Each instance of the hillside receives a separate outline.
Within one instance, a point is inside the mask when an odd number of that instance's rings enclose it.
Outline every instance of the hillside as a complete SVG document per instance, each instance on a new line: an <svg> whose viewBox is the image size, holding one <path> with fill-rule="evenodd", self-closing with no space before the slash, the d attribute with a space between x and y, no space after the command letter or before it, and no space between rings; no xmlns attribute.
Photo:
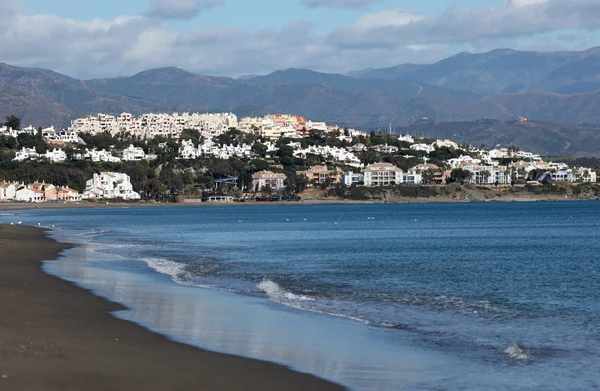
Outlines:
<svg viewBox="0 0 600 391"><path fill-rule="evenodd" d="M512 145L547 156L600 156L600 127L572 126L530 121L522 122L511 121L507 122L492 120L482 120L470 122L457 122L447 123L428 120L408 124L394 129L398 133L428 137L447 138L476 146L485 145L490 148L500 145L506 147Z"/></svg>
<svg viewBox="0 0 600 391"><path fill-rule="evenodd" d="M543 52L519 51L508 49L499 49L479 54L461 53L433 64L427 65L406 64L388 68L351 72L354 77L370 79L375 78L404 81L408 80L453 89L462 89L487 94L514 93L542 91L573 94L590 92L600 89L600 46L579 52Z"/></svg>
<svg viewBox="0 0 600 391"><path fill-rule="evenodd" d="M325 121L343 126L377 129L417 121L424 117L440 122L475 121L484 118L508 121L523 117L535 122L551 122L572 125L565 132L575 131L582 125L600 125L600 54L600 47L580 52L522 52L506 49L479 54L462 53L430 65L405 64L389 68L358 71L348 75L322 73L304 69L288 69L261 76L247 76L239 79L201 75L177 68L165 68L149 70L126 77L86 80L75 79L49 70L17 67L0 63L0 116L16 114L35 126L67 126L73 118L101 112L115 114L126 111L136 115L147 112L232 111L241 116L283 112L299 114L317 121ZM575 142L577 137L570 142L575 153L593 153L589 144ZM527 141L535 148L538 141L540 150L548 150L541 137Z"/></svg>

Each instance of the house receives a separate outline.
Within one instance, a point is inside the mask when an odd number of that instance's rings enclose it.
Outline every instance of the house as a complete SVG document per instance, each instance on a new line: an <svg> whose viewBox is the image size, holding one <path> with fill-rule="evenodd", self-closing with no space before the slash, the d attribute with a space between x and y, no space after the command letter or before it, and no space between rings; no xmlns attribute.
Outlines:
<svg viewBox="0 0 600 391"><path fill-rule="evenodd" d="M342 172L340 168L330 169L324 165L322 166L314 166L305 171L297 171L297 175L304 175L308 179L310 183L319 184L324 184L329 182L330 184L341 183Z"/></svg>
<svg viewBox="0 0 600 391"><path fill-rule="evenodd" d="M129 145L129 147L122 151L122 160L125 161L140 161L146 159L146 155L143 149L138 147L134 147L133 145Z"/></svg>
<svg viewBox="0 0 600 391"><path fill-rule="evenodd" d="M347 186L358 185L364 184L364 174L359 172L358 173L350 171L350 172L345 173L343 177L343 184Z"/></svg>
<svg viewBox="0 0 600 391"><path fill-rule="evenodd" d="M254 192L261 191L266 185L270 186L273 191L279 191L285 188L285 181L287 178L284 174L278 173L274 173L270 171L261 171L252 175L252 187Z"/></svg>
<svg viewBox="0 0 600 391"><path fill-rule="evenodd" d="M410 146L410 149L416 151L420 151L424 152L428 154L435 151L435 147L433 145L425 144L414 144Z"/></svg>
<svg viewBox="0 0 600 391"><path fill-rule="evenodd" d="M0 182L0 202L2 202L11 201L15 199L16 195L16 187L17 187L14 183L4 182Z"/></svg>
<svg viewBox="0 0 600 391"><path fill-rule="evenodd" d="M386 153L390 153L394 154L398 152L399 150L399 148L395 146L390 146L386 144L384 145L376 145L371 147L370 149L379 152Z"/></svg>
<svg viewBox="0 0 600 391"><path fill-rule="evenodd" d="M16 155L13 161L22 161L30 159L36 159L40 156L39 155L34 148L29 148L23 147L21 150L16 152Z"/></svg>
<svg viewBox="0 0 600 391"><path fill-rule="evenodd" d="M442 169L436 165L429 163L422 163L424 164L419 164L411 168L409 171L414 171L420 174L424 182L429 183L441 184L445 184L449 176L451 171Z"/></svg>
<svg viewBox="0 0 600 391"><path fill-rule="evenodd" d="M84 198L95 199L110 199L121 198L127 200L137 200L141 198L139 194L133 190L130 180L130 178L127 174L112 172L104 172L92 175L94 177L86 182L86 188L84 192Z"/></svg>
<svg viewBox="0 0 600 391"><path fill-rule="evenodd" d="M47 151L45 155L41 155L41 157L44 157L53 163L61 163L65 161L66 161L67 157L66 153L61 149L57 149L55 148L51 151Z"/></svg>
<svg viewBox="0 0 600 391"><path fill-rule="evenodd" d="M458 143L455 142L450 140L438 140L440 139L436 140L435 145L438 148L442 148L459 149L459 147Z"/></svg>
<svg viewBox="0 0 600 391"><path fill-rule="evenodd" d="M99 151L94 148L93 150L86 149L86 152L82 154L77 154L73 157L77 160L90 160L93 162L120 162L121 160L120 158L113 156L110 152L103 149Z"/></svg>
<svg viewBox="0 0 600 391"><path fill-rule="evenodd" d="M364 182L365 186L389 186L401 183L403 183L403 173L401 169L389 163L375 163L368 166L362 171L364 176Z"/></svg>
<svg viewBox="0 0 600 391"><path fill-rule="evenodd" d="M45 195L44 191L31 189L25 186L17 188L15 199L16 201L27 202L35 202L37 203L46 201Z"/></svg>
<svg viewBox="0 0 600 391"><path fill-rule="evenodd" d="M58 191L55 186L51 184L47 184L44 182L35 182L26 186L28 188L37 191L43 192L44 194L45 201L56 200L58 199Z"/></svg>
<svg viewBox="0 0 600 391"><path fill-rule="evenodd" d="M75 190L65 186L58 188L57 197L57 199L66 202L78 202L82 200L82 194Z"/></svg>

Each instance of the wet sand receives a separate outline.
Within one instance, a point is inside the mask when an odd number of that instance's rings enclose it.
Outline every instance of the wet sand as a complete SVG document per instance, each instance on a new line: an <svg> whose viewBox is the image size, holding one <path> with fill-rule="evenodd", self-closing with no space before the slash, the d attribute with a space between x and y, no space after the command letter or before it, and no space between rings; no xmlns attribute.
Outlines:
<svg viewBox="0 0 600 391"><path fill-rule="evenodd" d="M30 391L161 390L262 390L342 390L342 387L306 374L295 372L279 365L240 357L205 351L171 341L138 325L114 318L109 313L123 308L70 283L44 273L41 268L41 260L55 259L59 253L70 247L47 238L44 231L38 228L18 226L0 226L0 390Z"/></svg>

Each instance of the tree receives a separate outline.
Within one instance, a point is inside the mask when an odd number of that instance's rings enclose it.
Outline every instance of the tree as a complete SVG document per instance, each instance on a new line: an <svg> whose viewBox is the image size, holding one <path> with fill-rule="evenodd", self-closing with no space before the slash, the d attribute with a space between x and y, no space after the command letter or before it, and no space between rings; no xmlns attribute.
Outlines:
<svg viewBox="0 0 600 391"><path fill-rule="evenodd" d="M17 117L14 115L9 115L5 117L6 119L4 126L14 129L19 130L21 129L21 119Z"/></svg>
<svg viewBox="0 0 600 391"><path fill-rule="evenodd" d="M258 155L263 158L266 157L268 148L267 147L267 146L257 141L252 146L252 151Z"/></svg>
<svg viewBox="0 0 600 391"><path fill-rule="evenodd" d="M451 171L450 180L452 182L458 182L463 183L471 177L471 171L460 168L457 168Z"/></svg>
<svg viewBox="0 0 600 391"><path fill-rule="evenodd" d="M481 172L481 183L485 184L491 175L491 172L489 170L485 170Z"/></svg>

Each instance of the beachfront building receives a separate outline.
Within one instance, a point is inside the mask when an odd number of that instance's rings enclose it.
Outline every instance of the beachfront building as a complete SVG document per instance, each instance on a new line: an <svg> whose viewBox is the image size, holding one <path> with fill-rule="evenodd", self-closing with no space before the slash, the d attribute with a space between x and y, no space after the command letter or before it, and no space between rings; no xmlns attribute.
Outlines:
<svg viewBox="0 0 600 391"><path fill-rule="evenodd" d="M141 198L139 194L133 190L130 178L127 174L114 172L101 172L103 173L93 175L93 178L87 181L83 197L89 199L110 199L121 198L125 200L136 200Z"/></svg>
<svg viewBox="0 0 600 391"><path fill-rule="evenodd" d="M262 191L268 185L274 192L282 190L285 188L285 180L287 179L286 175L279 173L274 173L270 171L262 171L252 174L252 188L254 192Z"/></svg>
<svg viewBox="0 0 600 391"><path fill-rule="evenodd" d="M347 186L355 186L364 185L364 174L361 172L355 172L349 171L351 172L346 172L343 176L342 183Z"/></svg>
<svg viewBox="0 0 600 391"><path fill-rule="evenodd" d="M362 172L364 176L364 186L389 186L402 183L404 179L402 170L390 163L375 163L366 167Z"/></svg>
<svg viewBox="0 0 600 391"><path fill-rule="evenodd" d="M14 200L16 196L17 184L8 182L0 182L0 202L5 202Z"/></svg>
<svg viewBox="0 0 600 391"><path fill-rule="evenodd" d="M22 186L17 189L15 196L15 201L26 202L33 202L38 203L46 201L45 195L45 191L33 189L26 186Z"/></svg>
<svg viewBox="0 0 600 391"><path fill-rule="evenodd" d="M66 186L62 186L62 187L57 188L57 200L65 202L78 202L82 200L82 194L75 190Z"/></svg>
<svg viewBox="0 0 600 391"><path fill-rule="evenodd" d="M330 169L324 165L322 166L314 166L305 171L297 171L297 175L303 175L308 179L309 183L318 185L327 184L336 184L341 182L342 176L342 170L339 168Z"/></svg>
<svg viewBox="0 0 600 391"><path fill-rule="evenodd" d="M43 182L35 182L26 186L28 189L44 193L44 201L58 200L58 190L54 185Z"/></svg>

